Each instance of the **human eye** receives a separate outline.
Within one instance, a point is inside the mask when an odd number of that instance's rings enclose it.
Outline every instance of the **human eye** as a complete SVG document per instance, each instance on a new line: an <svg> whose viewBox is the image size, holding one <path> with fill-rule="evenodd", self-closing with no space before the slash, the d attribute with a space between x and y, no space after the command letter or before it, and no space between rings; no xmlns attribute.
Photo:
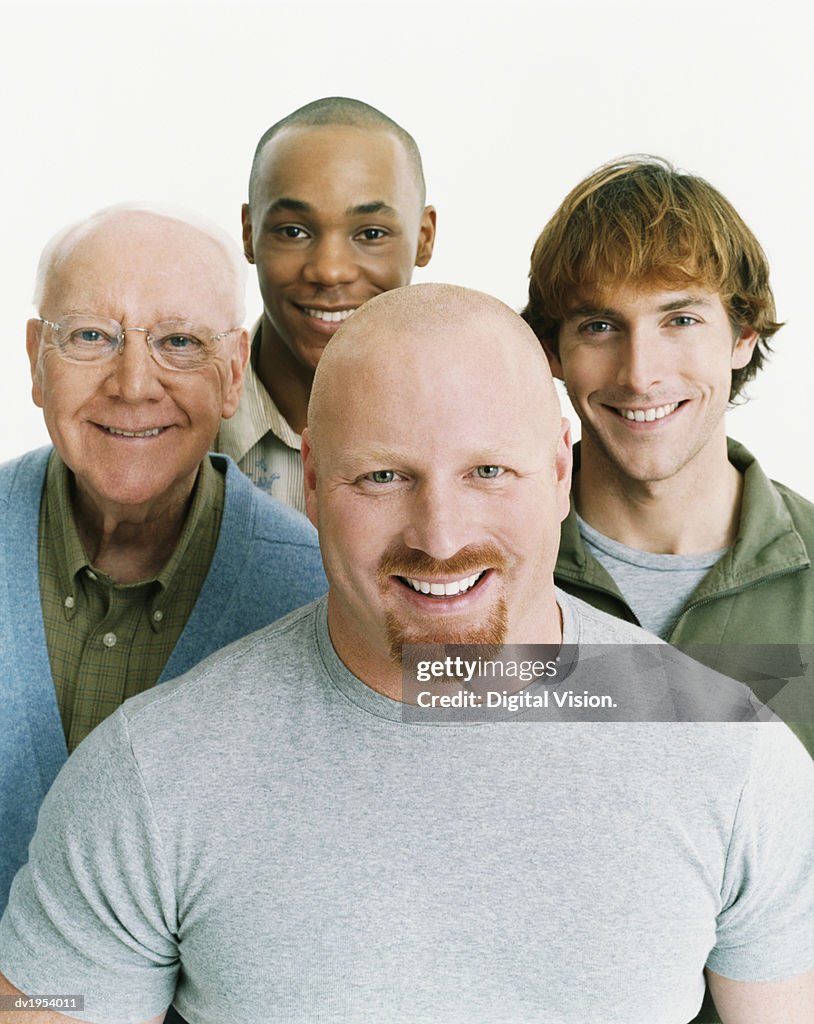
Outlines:
<svg viewBox="0 0 814 1024"><path fill-rule="evenodd" d="M82 341L89 345L93 345L100 341L105 341L107 337L103 331L97 331L95 328L87 327L81 331L74 331L73 338L77 341Z"/></svg>
<svg viewBox="0 0 814 1024"><path fill-rule="evenodd" d="M682 327L691 326L700 322L698 318L692 315L682 313L671 318L669 322L671 326Z"/></svg>
<svg viewBox="0 0 814 1024"><path fill-rule="evenodd" d="M366 227L357 233L356 238L359 240L371 242L379 241L389 236L388 233L385 229L377 227Z"/></svg>
<svg viewBox="0 0 814 1024"><path fill-rule="evenodd" d="M273 229L273 233L278 237L283 239L300 240L310 237L307 231L301 226L293 224L286 224L278 226Z"/></svg>
<svg viewBox="0 0 814 1024"><path fill-rule="evenodd" d="M64 341L61 345L62 350L67 354L77 358L91 358L106 354L112 350L116 343L116 338L98 326L90 325L80 325L65 331Z"/></svg>
<svg viewBox="0 0 814 1024"><path fill-rule="evenodd" d="M486 465L478 465L474 470L474 474L477 478L487 480L497 479L503 475L506 471L504 468L496 465Z"/></svg>
<svg viewBox="0 0 814 1024"><path fill-rule="evenodd" d="M206 344L193 334L181 331L172 331L161 335L152 345L160 360L172 366L178 367L200 362L206 354Z"/></svg>
<svg viewBox="0 0 814 1024"><path fill-rule="evenodd" d="M81 331L75 331L71 336L72 341L79 345L98 345L110 340L106 334L102 331L97 331L93 328L88 327Z"/></svg>
<svg viewBox="0 0 814 1024"><path fill-rule="evenodd" d="M92 347L109 342L110 338L102 331L96 328L81 328L73 331L70 336L72 342L79 345Z"/></svg>
<svg viewBox="0 0 814 1024"><path fill-rule="evenodd" d="M609 321L601 319L588 321L580 327L580 331L585 334L594 335L607 334L614 330L614 326Z"/></svg>
<svg viewBox="0 0 814 1024"><path fill-rule="evenodd" d="M374 484L388 484L394 482L397 478L397 474L391 470L376 470L364 475L363 480L367 481Z"/></svg>
<svg viewBox="0 0 814 1024"><path fill-rule="evenodd" d="M181 352L199 349L203 347L203 343L197 338L191 335L183 334L171 334L159 339L158 344L164 349Z"/></svg>

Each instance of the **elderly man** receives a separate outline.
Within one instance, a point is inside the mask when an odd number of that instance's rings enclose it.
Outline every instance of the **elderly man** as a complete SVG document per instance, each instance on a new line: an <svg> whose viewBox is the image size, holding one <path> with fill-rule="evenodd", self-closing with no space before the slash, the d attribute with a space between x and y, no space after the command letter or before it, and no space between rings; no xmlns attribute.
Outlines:
<svg viewBox="0 0 814 1024"><path fill-rule="evenodd" d="M435 209L425 205L425 184L419 151L411 135L380 111L358 100L329 96L305 105L274 124L259 140L251 168L248 203L241 208L245 258L256 267L264 311L254 333L251 358L240 406L235 416L220 427L217 449L230 455L255 484L301 511L305 510L300 447L314 371L327 342L354 310L374 295L409 283L414 266L424 267L431 258L435 232Z"/></svg>
<svg viewBox="0 0 814 1024"><path fill-rule="evenodd" d="M158 1022L171 999L194 1021L521 1022L600 1024L688 1021L701 1000L705 964L729 1023L804 1021L814 989L811 856L814 851L814 767L791 732L777 722L534 721L505 711L486 721L437 717L405 702L407 645L456 643L495 655L499 645L545 644L571 653L568 680L583 681L582 645L613 642L632 668L654 638L556 591L552 579L560 522L567 512L570 451L543 351L522 321L497 300L448 285L395 290L368 303L333 339L317 369L303 451L309 514L319 528L329 584L328 597L245 639L158 694L141 694L113 715L72 758L45 803L31 853L0 926L0 959L8 1001L43 991L84 994L84 1008L66 1009L69 1019ZM750 703L739 684L729 683L740 719ZM687 659L660 643L677 667L676 697ZM171 741L180 729L188 742L181 756Z"/></svg>
<svg viewBox="0 0 814 1024"><path fill-rule="evenodd" d="M305 519L254 489L226 457L205 457L221 419L236 409L247 350L247 334L241 327L244 277L239 251L212 229L143 209L112 208L64 231L46 248L39 266L36 300L40 316L29 321L27 339L35 402L42 407L54 448L32 452L0 468L0 503L2 510L0 624L0 907L5 905L12 876L24 861L42 798L70 751L126 698L188 669L206 655L317 596L325 587L315 533ZM188 749L181 732L172 745Z"/></svg>

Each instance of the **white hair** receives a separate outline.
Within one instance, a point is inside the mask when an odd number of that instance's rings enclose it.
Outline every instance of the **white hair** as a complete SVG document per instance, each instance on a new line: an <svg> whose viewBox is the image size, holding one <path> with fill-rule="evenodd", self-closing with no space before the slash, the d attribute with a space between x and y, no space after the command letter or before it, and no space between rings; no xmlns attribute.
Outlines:
<svg viewBox="0 0 814 1024"><path fill-rule="evenodd" d="M168 204L139 202L124 202L104 208L86 218L68 225L51 238L44 247L37 265L33 303L39 313L49 277L69 255L74 246L106 220L125 212L142 212L154 216L180 222L196 230L219 246L230 271L234 285L235 314L241 324L245 315L245 295L247 276L247 264L242 252L230 235L216 223L198 213Z"/></svg>

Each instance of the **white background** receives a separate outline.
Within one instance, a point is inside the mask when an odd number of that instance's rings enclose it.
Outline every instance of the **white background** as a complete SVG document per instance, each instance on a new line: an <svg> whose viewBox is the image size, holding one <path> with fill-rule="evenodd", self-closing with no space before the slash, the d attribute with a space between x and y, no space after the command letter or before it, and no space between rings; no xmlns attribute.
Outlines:
<svg viewBox="0 0 814 1024"><path fill-rule="evenodd" d="M332 2L188 4L0 4L0 94L3 98L3 148L0 168L3 256L0 303L4 364L0 379L0 460L46 441L40 412L31 405L24 336L37 257L45 241L64 225L114 201L151 200L183 204L207 214L239 238L239 215L254 145L266 127L298 106L324 95L350 95L378 106L414 134L424 157L429 199L439 210L438 242L433 262L413 279L451 281L490 291L517 309L525 303L529 251L540 229L568 190L601 162L629 152L656 152L707 178L732 200L769 253L780 318L788 322L776 339L776 354L751 389L753 401L729 414L729 430L757 454L771 475L814 497L814 462L809 455L813 404L808 392L814 361L808 334L812 271L814 152L812 109L814 70L804 5L787 2L726 4L589 0L565 4L505 2L482 4ZM253 274L248 295L250 318L261 306Z"/></svg>

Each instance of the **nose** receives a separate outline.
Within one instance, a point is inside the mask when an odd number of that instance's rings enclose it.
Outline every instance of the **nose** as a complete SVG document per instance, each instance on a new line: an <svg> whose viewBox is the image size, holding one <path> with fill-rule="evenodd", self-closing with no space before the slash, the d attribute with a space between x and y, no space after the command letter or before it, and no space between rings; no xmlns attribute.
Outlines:
<svg viewBox="0 0 814 1024"><path fill-rule="evenodd" d="M335 233L318 238L311 247L307 260L303 268L303 276L307 282L328 288L351 283L358 277L359 271L351 240Z"/></svg>
<svg viewBox="0 0 814 1024"><path fill-rule="evenodd" d="M435 484L424 484L418 490L410 509L410 520L403 537L406 546L440 560L449 559L474 540L474 533L462 496L454 496L448 488Z"/></svg>
<svg viewBox="0 0 814 1024"><path fill-rule="evenodd" d="M156 400L163 398L164 389L159 379L160 368L153 358L147 343L146 330L139 328L125 328L125 341L123 347L110 359L111 369L107 384L117 396L128 402Z"/></svg>
<svg viewBox="0 0 814 1024"><path fill-rule="evenodd" d="M620 348L620 359L617 375L617 384L634 394L645 395L660 383L665 373L664 361L665 355L659 340L654 334L639 329L630 331L625 343Z"/></svg>

